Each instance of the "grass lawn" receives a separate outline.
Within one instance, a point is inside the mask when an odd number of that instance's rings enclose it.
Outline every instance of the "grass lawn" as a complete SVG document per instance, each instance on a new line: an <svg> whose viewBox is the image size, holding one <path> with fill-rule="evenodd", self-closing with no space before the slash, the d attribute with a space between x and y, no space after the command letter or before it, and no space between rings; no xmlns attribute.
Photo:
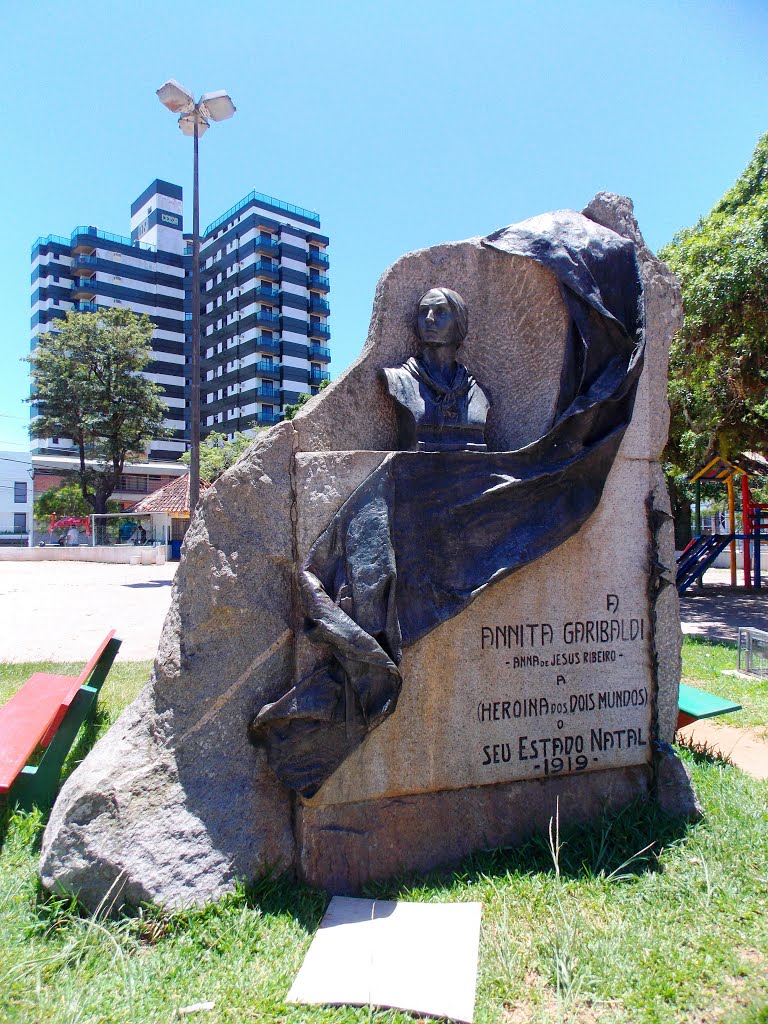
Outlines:
<svg viewBox="0 0 768 1024"><path fill-rule="evenodd" d="M727 715L723 720L725 724L737 727L755 726L768 737L768 680L756 676L747 678L722 674L737 667L737 645L733 643L712 643L697 637L686 635L683 642L683 681L734 701L742 705L742 711Z"/></svg>
<svg viewBox="0 0 768 1024"><path fill-rule="evenodd" d="M540 839L521 848L473 856L456 870L369 888L367 895L429 901L481 901L483 910L476 1021L512 1024L527 1022L730 1022L734 1024L768 1024L768 785L714 760L683 751L706 814L699 824L682 827L648 806L635 805L589 829L563 833L559 850ZM4 817L0 830L0 1021L60 1024L147 1024L178 1019L205 1022L407 1022L410 1015L366 1009L294 1007L282 1003L328 901L322 893L277 878L243 890L204 910L169 914L150 908L112 920L82 915L71 902L42 893L36 879L36 856L44 823L38 812ZM106 728L147 676L147 665L117 664L105 689L98 732ZM718 649L699 643L685 645L685 678L712 688L705 645L716 662ZM209 1000L216 1004L212 1011L179 1018L179 1008ZM12 667L17 683L38 666Z"/></svg>

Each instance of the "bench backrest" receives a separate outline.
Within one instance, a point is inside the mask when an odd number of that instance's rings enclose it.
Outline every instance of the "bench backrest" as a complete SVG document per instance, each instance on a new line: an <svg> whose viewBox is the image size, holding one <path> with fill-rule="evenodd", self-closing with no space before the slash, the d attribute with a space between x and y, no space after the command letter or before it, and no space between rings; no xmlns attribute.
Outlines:
<svg viewBox="0 0 768 1024"><path fill-rule="evenodd" d="M78 677L45 673L34 673L0 710L0 795L8 792L19 773L37 747L49 745L78 692L92 674L116 633L113 629L106 637Z"/></svg>

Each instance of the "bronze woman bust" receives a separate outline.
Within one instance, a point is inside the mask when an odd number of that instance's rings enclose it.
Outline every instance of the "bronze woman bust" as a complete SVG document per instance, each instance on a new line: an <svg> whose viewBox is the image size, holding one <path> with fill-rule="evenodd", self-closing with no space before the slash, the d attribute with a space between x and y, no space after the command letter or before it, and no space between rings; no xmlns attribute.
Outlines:
<svg viewBox="0 0 768 1024"><path fill-rule="evenodd" d="M454 290L440 287L427 291L419 301L416 328L421 347L418 356L409 358L401 367L383 369L387 390L396 403L401 447L412 450L435 451L465 450L486 451L485 427L489 404L480 386L457 359L458 348L466 335L468 327L468 313L466 303Z"/></svg>

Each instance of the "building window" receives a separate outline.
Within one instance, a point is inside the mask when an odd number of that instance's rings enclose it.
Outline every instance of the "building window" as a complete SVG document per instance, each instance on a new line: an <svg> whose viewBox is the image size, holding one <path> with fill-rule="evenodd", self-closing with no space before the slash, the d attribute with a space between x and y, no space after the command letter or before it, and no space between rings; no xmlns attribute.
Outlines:
<svg viewBox="0 0 768 1024"><path fill-rule="evenodd" d="M19 533L26 532L27 528L27 518L26 513L14 513L14 532Z"/></svg>
<svg viewBox="0 0 768 1024"><path fill-rule="evenodd" d="M14 482L14 503L26 503L27 499L27 482L23 481L21 482Z"/></svg>
<svg viewBox="0 0 768 1024"><path fill-rule="evenodd" d="M52 442L54 445L58 445L59 443L59 437L54 437L52 438Z"/></svg>

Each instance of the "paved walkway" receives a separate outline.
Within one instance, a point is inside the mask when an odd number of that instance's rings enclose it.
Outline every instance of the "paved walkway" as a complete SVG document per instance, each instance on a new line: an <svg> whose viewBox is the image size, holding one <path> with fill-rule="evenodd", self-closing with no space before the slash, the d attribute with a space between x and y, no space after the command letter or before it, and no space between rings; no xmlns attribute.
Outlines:
<svg viewBox="0 0 768 1024"><path fill-rule="evenodd" d="M172 581L178 562L152 566L52 561L48 562L0 562L0 662L61 661L84 661L113 627L123 641L118 658L128 661L154 659L163 623L170 603Z"/></svg>
<svg viewBox="0 0 768 1024"><path fill-rule="evenodd" d="M750 627L768 630L768 584L760 590L747 590L742 587L732 588L725 581L730 579L729 570L709 570L705 576L705 586L701 588L694 584L680 599L681 615L683 632L698 635L710 640L737 642L739 626Z"/></svg>
<svg viewBox="0 0 768 1024"><path fill-rule="evenodd" d="M710 720L700 720L678 731L678 736L682 739L699 744L730 759L732 763L747 773L758 779L768 779L768 743L757 730L716 724Z"/></svg>

